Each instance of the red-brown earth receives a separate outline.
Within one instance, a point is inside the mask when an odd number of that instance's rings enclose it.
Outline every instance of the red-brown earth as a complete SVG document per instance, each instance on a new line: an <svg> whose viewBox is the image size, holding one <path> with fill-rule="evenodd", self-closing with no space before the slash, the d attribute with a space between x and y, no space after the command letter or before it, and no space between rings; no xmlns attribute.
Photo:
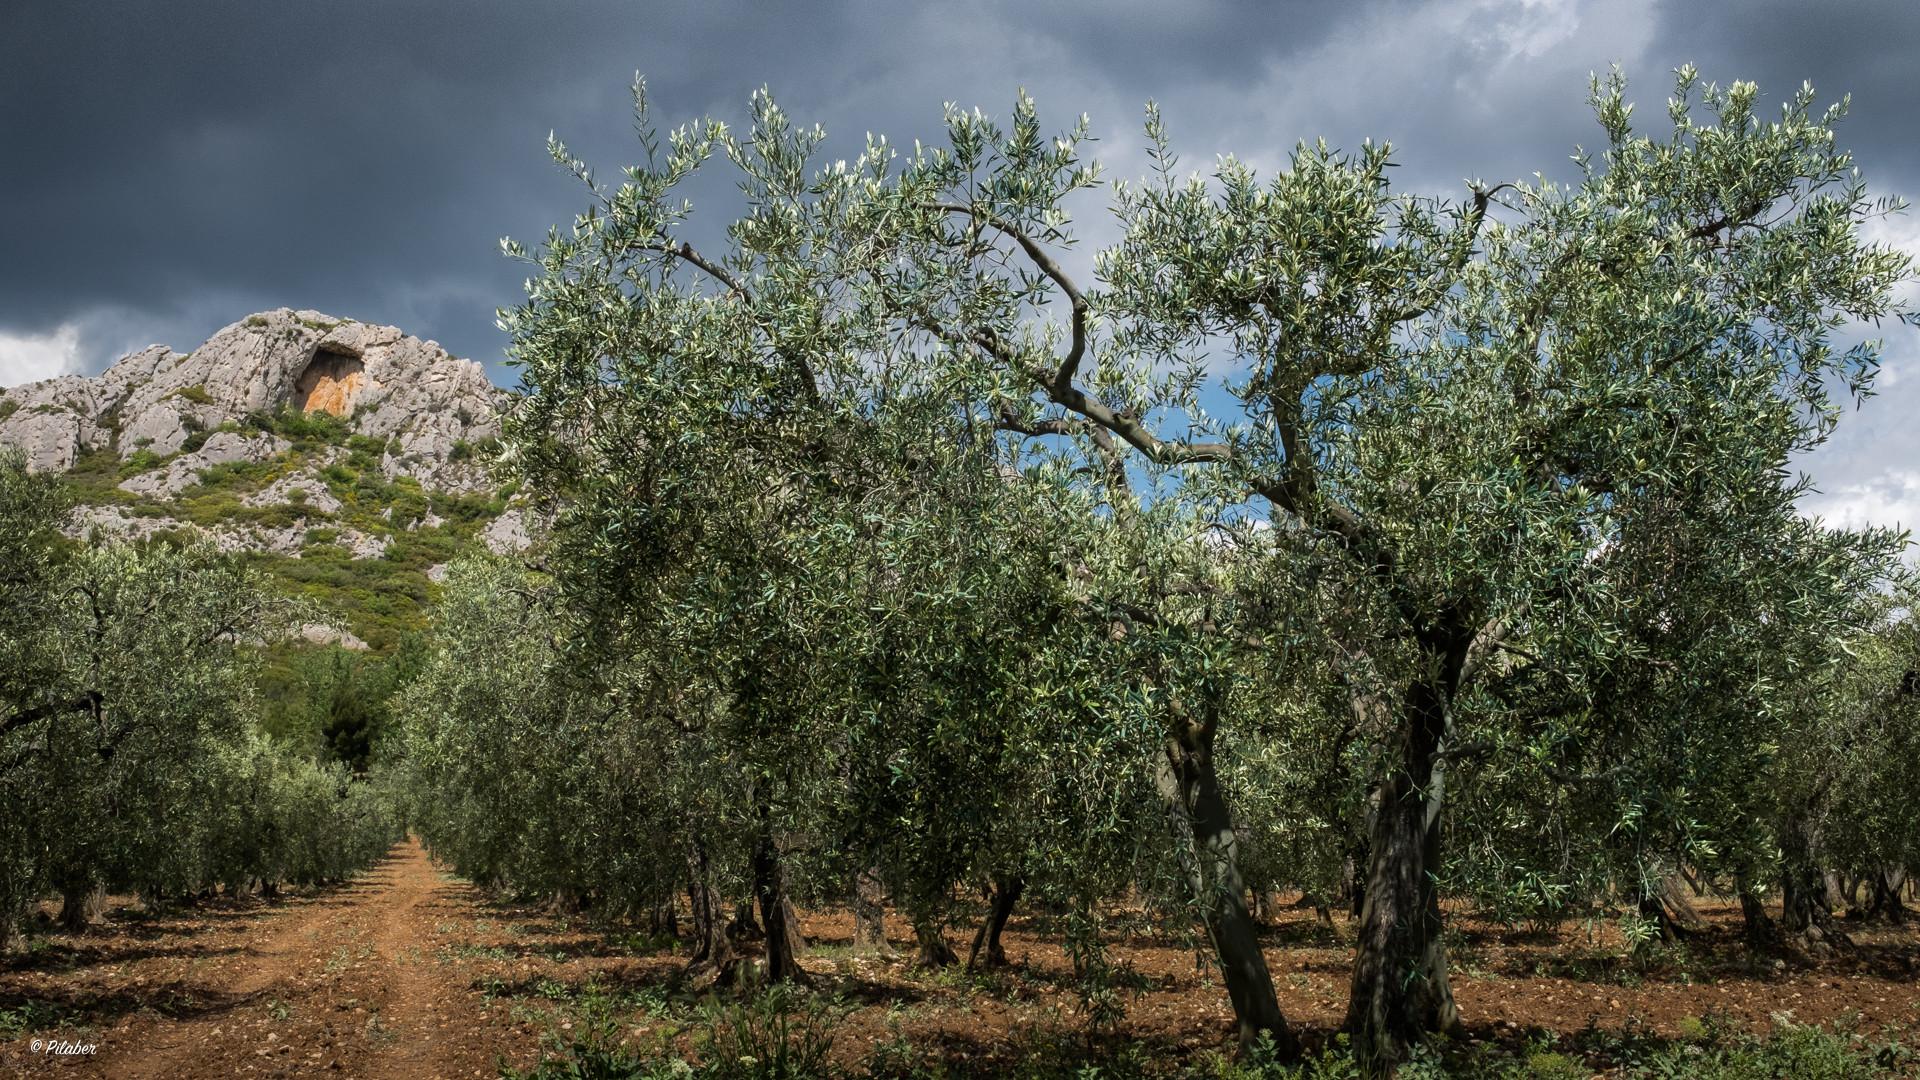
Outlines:
<svg viewBox="0 0 1920 1080"><path fill-rule="evenodd" d="M408 841L372 871L346 884L271 901L242 897L157 916L119 905L106 925L79 937L49 936L0 961L0 1041L0 1075L115 1078L316 1077L440 1080L494 1076L501 1060L523 1068L538 1059L543 1039L570 1034L580 1017L579 991L592 978L619 1007L628 1040L692 1049L691 991L674 988L685 943L599 929L534 908L499 905L433 865L420 845ZM1847 927L1858 946L1821 960L1795 953L1754 958L1740 945L1738 908L1702 903L1705 929L1647 959L1628 959L1613 925L1569 925L1530 935L1457 913L1454 991L1473 1038L1517 1044L1527 1030L1641 1027L1669 1036L1713 1015L1764 1033L1780 1012L1799 1022L1862 1024L1864 1030L1920 1022L1920 930ZM802 963L821 989L842 994L848 1012L835 1028L835 1056L859 1058L878 1045L977 1066L1085 1028L1067 957L1032 916L1016 917L1004 938L1012 967L978 975L914 972L904 962L851 950L851 917L843 910L802 915L812 950ZM1188 947L1143 933L1116 940L1111 956L1132 971L1116 1038L1143 1041L1156 1056L1181 1059L1230 1050L1235 1033L1224 989ZM1344 1014L1349 953L1343 921L1321 926L1309 908L1284 908L1263 934L1283 1009L1311 1043L1325 1039ZM48 1042L94 1047L90 1054L49 1054ZM890 916L889 937L904 943L908 927Z"/></svg>

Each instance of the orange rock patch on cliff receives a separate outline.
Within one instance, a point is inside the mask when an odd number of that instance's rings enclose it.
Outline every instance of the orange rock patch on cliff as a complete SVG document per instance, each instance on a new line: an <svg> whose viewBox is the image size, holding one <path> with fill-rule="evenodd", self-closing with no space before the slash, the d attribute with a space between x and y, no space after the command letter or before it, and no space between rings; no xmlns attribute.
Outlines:
<svg viewBox="0 0 1920 1080"><path fill-rule="evenodd" d="M296 398L305 412L323 410L342 417L350 415L353 400L365 382L364 365L359 358L338 353L318 352L296 383Z"/></svg>

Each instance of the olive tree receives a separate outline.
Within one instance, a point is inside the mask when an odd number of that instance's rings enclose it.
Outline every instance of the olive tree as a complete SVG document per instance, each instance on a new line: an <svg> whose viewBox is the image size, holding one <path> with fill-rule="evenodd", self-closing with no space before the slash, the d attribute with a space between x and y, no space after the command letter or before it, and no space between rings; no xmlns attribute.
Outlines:
<svg viewBox="0 0 1920 1080"><path fill-rule="evenodd" d="M1608 657L1634 609L1617 550L1692 484L1700 507L1790 493L1783 462L1824 438L1840 414L1832 387L1866 391L1877 346L1834 346L1839 325L1905 316L1890 291L1910 274L1903 255L1861 240L1860 224L1893 204L1872 201L1807 89L1763 123L1751 84L1705 88L1683 69L1664 139L1635 134L1619 78L1594 86L1606 149L1580 156L1576 183L1474 185L1461 203L1392 192L1385 146L1345 154L1305 143L1270 182L1228 157L1207 178L1180 179L1157 116L1148 117L1158 176L1113 190L1122 235L1083 284L1055 256L1071 240L1069 206L1098 186L1098 169L1079 155L1087 124L1049 139L1024 97L1006 129L977 113L950 113L946 141L905 155L876 137L854 161L809 172L821 133L797 129L762 95L747 138L712 123L680 131L541 250L527 305L503 315L528 395L507 431L508 460L565 504L556 566L596 613L594 634L646 634L668 604L711 612L736 635L808 577L793 542L885 483L874 463L921 460L914 438L986 449L978 431L998 429L1005 451L1075 460L1105 506L1086 529L1170 529L1140 549L1173 552L1196 522L1245 533L1256 518L1273 526L1262 548L1292 599L1220 612L1235 592L1172 559L1102 584L1124 606L1083 610L1159 654L1115 653L1106 686L1159 724L1159 784L1206 872L1194 877L1246 1042L1264 1031L1290 1042L1247 911L1216 753L1237 685L1252 649L1299 638L1348 697L1357 779L1365 784L1364 899L1348 1021L1362 1057L1382 1068L1432 1031L1455 1027L1438 894L1449 771L1490 754L1501 709L1465 707L1523 648L1575 667ZM737 165L748 204L720 254L698 251L678 234L691 208L670 198L676 185L716 152ZM716 671L770 673L774 652L741 648L737 635ZM1235 410L1221 418L1201 407L1201 387L1224 365ZM794 717L763 693L760 733L785 733ZM1541 767L1574 771L1547 741L1531 748ZM559 160L591 184L590 171L556 146ZM1137 516L1160 501L1188 512Z"/></svg>
<svg viewBox="0 0 1920 1080"><path fill-rule="evenodd" d="M10 936L25 905L52 891L64 896L61 924L69 931L85 928L102 888L124 886L154 897L212 887L338 875L378 857L396 837L393 817L373 791L347 792L342 778L261 737L253 693L261 643L284 637L300 608L268 591L257 574L207 544L75 544L56 537L67 508L57 478L28 474L21 454L9 448L0 458L0 621L0 846L0 929Z"/></svg>

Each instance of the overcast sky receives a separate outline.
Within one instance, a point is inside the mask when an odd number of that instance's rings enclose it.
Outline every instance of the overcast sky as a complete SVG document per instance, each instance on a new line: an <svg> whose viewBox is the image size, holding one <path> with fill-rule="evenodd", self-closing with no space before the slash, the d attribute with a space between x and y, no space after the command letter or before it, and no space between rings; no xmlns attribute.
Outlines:
<svg viewBox="0 0 1920 1080"><path fill-rule="evenodd" d="M1584 99L1589 73L1622 64L1645 119L1659 120L1675 66L1693 61L1710 80L1758 80L1764 100L1779 101L1808 80L1825 96L1854 95L1843 136L1876 191L1920 197L1920 2L1827 0L1428 0L1240 3L1127 0L983 2L623 3L337 0L313 4L51 0L0 5L0 386L104 365L150 341L187 349L247 313L286 305L397 326L485 363L506 384L492 311L517 302L523 269L496 254L501 235L534 240L585 204L543 153L551 129L607 174L636 158L627 86L639 70L663 125L711 115L739 125L751 91L766 84L797 119L827 126L831 156L851 156L868 130L902 143L938 136L943 102L1004 113L1023 86L1057 125L1089 113L1110 176L1141 174L1141 105L1159 100L1186 166L1203 167L1225 151L1270 168L1301 138L1395 143L1401 186L1458 196L1465 179L1565 175L1574 145L1599 141ZM1834 442L1803 463L1825 492L1806 506L1839 523L1920 523L1920 330L1890 327L1881 395L1847 418ZM1909 216L1879 227L1885 237L1920 252L1920 226ZM1087 221L1081 233L1097 243L1104 223Z"/></svg>

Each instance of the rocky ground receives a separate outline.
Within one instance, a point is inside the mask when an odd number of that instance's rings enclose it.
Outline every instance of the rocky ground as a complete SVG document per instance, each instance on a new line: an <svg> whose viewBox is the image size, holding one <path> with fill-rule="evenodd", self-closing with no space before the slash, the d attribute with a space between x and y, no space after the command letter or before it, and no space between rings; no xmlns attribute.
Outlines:
<svg viewBox="0 0 1920 1080"><path fill-rule="evenodd" d="M592 993L613 1004L629 1041L695 1051L699 995L676 984L684 942L592 928L542 911L492 904L472 887L436 869L420 846L409 842L369 875L309 896L225 901L150 917L123 905L105 928L81 937L42 937L0 966L0 1075L112 1078L325 1077L463 1078L495 1075L500 1061L523 1067L537 1060L544 1040L568 1037ZM1627 960L1611 928L1590 936L1584 927L1527 936L1462 916L1455 990L1475 1040L1516 1049L1541 1030L1636 1029L1680 1036L1706 1019L1762 1032L1785 1019L1884 1030L1920 1022L1920 934L1913 929L1854 930L1858 947L1829 959L1749 957L1738 945L1738 909L1706 905L1707 928L1683 948L1667 948L1652 960ZM982 974L916 972L901 961L850 950L851 920L844 912L818 911L802 917L813 948L804 965L824 991L839 994L846 1014L834 1027L836 1056L862 1058L877 1049L977 1068L1032 1052L1036 1040L1085 1034L1066 958L1026 917L1015 919L1006 940L1012 967ZM1178 944L1143 936L1122 940L1113 953L1127 967L1126 1017L1112 1038L1141 1041L1157 1057L1189 1061L1231 1048L1234 1031L1224 989ZM1287 909L1264 933L1283 1007L1313 1043L1324 1040L1343 1014L1348 955L1344 925L1320 926L1309 909Z"/></svg>

